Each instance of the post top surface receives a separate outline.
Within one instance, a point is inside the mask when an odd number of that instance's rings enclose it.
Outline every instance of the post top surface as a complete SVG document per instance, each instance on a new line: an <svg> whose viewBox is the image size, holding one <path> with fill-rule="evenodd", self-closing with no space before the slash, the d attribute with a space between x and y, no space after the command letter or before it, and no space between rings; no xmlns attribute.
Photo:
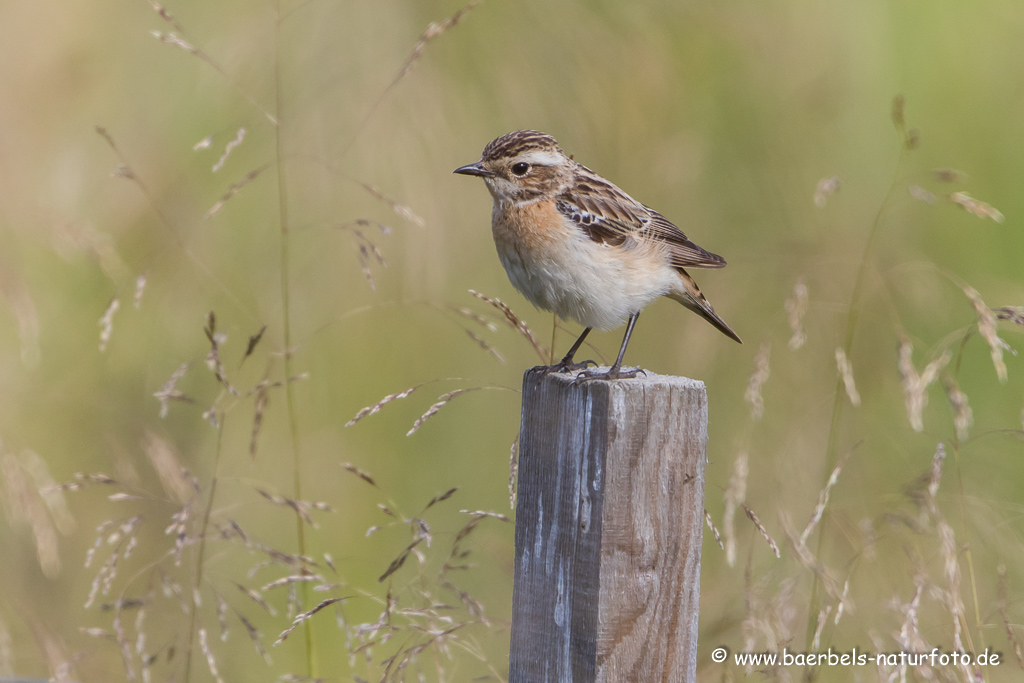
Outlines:
<svg viewBox="0 0 1024 683"><path fill-rule="evenodd" d="M669 387L673 388L706 391L704 382L683 376L664 375L641 369L640 373L635 378L623 378L611 380L599 379L587 379L584 384L592 385L619 386L623 388L652 387ZM581 371L571 371L573 372L551 373L542 378L567 384L573 384ZM607 366L590 367L589 372L605 372L610 368ZM526 375L532 375L537 368L526 371Z"/></svg>

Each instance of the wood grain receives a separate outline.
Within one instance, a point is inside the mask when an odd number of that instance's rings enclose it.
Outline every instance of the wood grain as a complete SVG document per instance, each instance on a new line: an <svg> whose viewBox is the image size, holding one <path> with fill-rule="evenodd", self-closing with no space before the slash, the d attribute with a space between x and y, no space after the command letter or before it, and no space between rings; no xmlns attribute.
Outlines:
<svg viewBox="0 0 1024 683"><path fill-rule="evenodd" d="M700 558L707 431L707 400L703 383L685 378L649 374L635 379L573 383L571 374L541 375L531 370L524 375L520 455L513 618L510 657L510 682L573 681L695 681Z"/></svg>

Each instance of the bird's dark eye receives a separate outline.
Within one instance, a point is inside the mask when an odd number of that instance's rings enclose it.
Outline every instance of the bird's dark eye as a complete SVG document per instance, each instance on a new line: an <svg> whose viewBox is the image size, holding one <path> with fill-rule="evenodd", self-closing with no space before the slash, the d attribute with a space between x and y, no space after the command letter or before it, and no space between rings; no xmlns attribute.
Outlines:
<svg viewBox="0 0 1024 683"><path fill-rule="evenodd" d="M511 168L512 173L518 176L522 176L526 175L530 168L529 164L525 162L519 162L512 165Z"/></svg>

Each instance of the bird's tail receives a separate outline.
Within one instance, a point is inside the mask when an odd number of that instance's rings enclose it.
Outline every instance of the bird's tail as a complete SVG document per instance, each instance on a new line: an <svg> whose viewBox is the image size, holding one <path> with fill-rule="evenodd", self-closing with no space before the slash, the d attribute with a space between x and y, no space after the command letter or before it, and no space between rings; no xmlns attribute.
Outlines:
<svg viewBox="0 0 1024 683"><path fill-rule="evenodd" d="M706 320L724 334L742 345L742 340L716 312L700 290L696 283L681 267L678 271L680 278L680 282L677 288L669 292L666 296L680 303Z"/></svg>

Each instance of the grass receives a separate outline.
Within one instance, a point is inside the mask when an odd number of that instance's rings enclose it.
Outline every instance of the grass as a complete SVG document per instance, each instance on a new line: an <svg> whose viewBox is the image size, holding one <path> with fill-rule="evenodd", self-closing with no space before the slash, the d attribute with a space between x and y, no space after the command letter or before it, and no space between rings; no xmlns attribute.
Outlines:
<svg viewBox="0 0 1024 683"><path fill-rule="evenodd" d="M489 199L479 186L448 176L498 134L523 126L549 130L579 159L666 215L731 264L699 281L717 309L749 343L740 348L673 304L654 304L638 328L626 362L703 379L709 388L711 431L698 665L700 680L982 680L1015 681L1024 667L1021 621L1020 455L1024 377L1016 351L1023 329L1017 158L1018 64L1011 58L1020 20L1009 1L975 7L838 8L830 3L710 6L376 2L373 7L283 1L274 7L237 3L82 7L55 16L35 5L10 8L0 25L9 106L0 115L6 158L0 161L0 475L5 525L0 528L0 676L51 676L57 680L505 680L511 603L512 527L501 511L514 488L521 372L559 357L579 330L528 308L501 272L487 231ZM709 659L717 644L732 650L991 648L1004 656L996 668L741 669ZM590 339L589 357L611 357L620 342L618 332Z"/></svg>

